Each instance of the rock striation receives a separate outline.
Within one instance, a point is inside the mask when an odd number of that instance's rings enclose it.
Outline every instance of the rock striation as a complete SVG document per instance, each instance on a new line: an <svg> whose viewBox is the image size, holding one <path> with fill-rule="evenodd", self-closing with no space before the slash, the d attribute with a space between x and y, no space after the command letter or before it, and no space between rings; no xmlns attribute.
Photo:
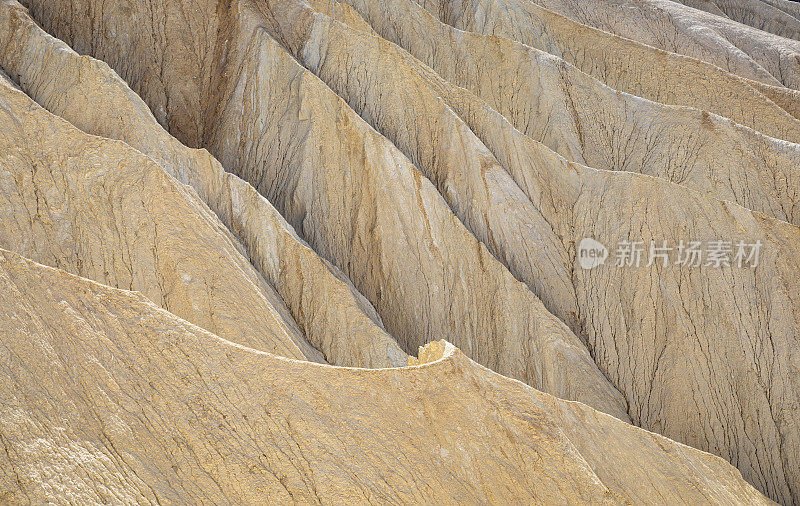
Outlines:
<svg viewBox="0 0 800 506"><path fill-rule="evenodd" d="M800 503L800 172L800 45L792 36L793 8L781 0L677 1L469 0L172 0L168 2L0 0L0 383L0 502L262 502L266 496L282 502L667 503Z"/></svg>
<svg viewBox="0 0 800 506"><path fill-rule="evenodd" d="M798 224L800 216L794 216L798 191L800 147L770 138L702 110L673 107L617 92L556 57L500 37L488 37L456 30L435 20L413 1L392 0L382 3L351 0L357 10L378 27L384 37L402 46L447 81L470 90L512 123L519 130L570 160L599 169L641 172L697 189L785 221ZM800 123L792 118L786 121L787 126L797 133ZM783 137L797 141L800 137L792 134ZM481 79L485 75L493 75L491 80Z"/></svg>
<svg viewBox="0 0 800 506"><path fill-rule="evenodd" d="M320 76L428 175L462 221L518 278L523 279L551 310L587 341L599 366L626 397L634 423L736 461L748 453L752 461L738 463L747 478L790 498L795 482L800 440L791 428L796 422L797 382L792 370L796 360L795 329L776 337L788 346L771 347L764 362L761 344L775 341L770 330L754 340L747 339L766 321L789 322L799 309L793 272L796 254L792 247L800 238L796 228L706 196L686 191L659 179L587 169L569 163L512 127L498 112L433 75L422 79L427 71L393 46L290 1L261 2L276 27L276 40L284 40L299 60ZM608 265L589 273L576 266L574 248L586 236L612 246L639 236L642 244L678 244L686 233L709 243L715 234L761 243L778 252L775 265L760 264L758 271L709 267L693 272L655 263L629 270ZM697 275L692 292L712 308L700 312L673 302L686 299L684 285ZM766 289L770 291L769 304L750 298L746 315L740 311L738 289L745 293ZM756 418L760 436L771 433L775 443L753 444L745 435ZM713 362L711 373L698 366L684 371L687 354ZM697 410L697 403L708 405L724 384L726 392L719 410ZM760 401L738 397L737 390L752 392L759 384L769 384ZM772 290L757 278L768 270L783 281ZM783 372L760 378L748 372L778 366ZM790 415L791 420L760 415L777 411ZM778 377L783 395L772 396ZM647 305L637 302L641 291L646 292ZM630 194L643 196L641 201L630 202ZM702 349L715 349L710 360ZM782 315L771 312L782 306ZM555 259L566 259L559 267Z"/></svg>
<svg viewBox="0 0 800 506"><path fill-rule="evenodd" d="M5 80L0 80L0 120L5 127L0 134L3 190L0 194L0 244L44 263L80 274L110 285L138 291L166 309L238 343L295 358L322 359L306 341L273 288L263 280L237 248L228 232L188 189L171 178L147 157L118 141L89 136L46 111Z"/></svg>
<svg viewBox="0 0 800 506"><path fill-rule="evenodd" d="M800 39L800 7L793 2L786 0L677 0L682 4L714 14L778 35L796 40Z"/></svg>
<svg viewBox="0 0 800 506"><path fill-rule="evenodd" d="M676 2L669 0L615 0L610 2L601 0L536 0L537 4L582 23L674 53L682 54L712 63L723 69L744 77L770 84L780 84L796 90L800 84L800 61L797 57L800 52L800 41L790 39L749 27L725 17L721 17L695 9L688 9Z"/></svg>
<svg viewBox="0 0 800 506"><path fill-rule="evenodd" d="M765 78L766 82L743 78L705 61L675 53L669 52L580 23L534 3L515 0L474 0L452 3L447 0L424 0L419 3L440 20L459 29L508 38L560 57L615 89L665 104L693 106L723 116L767 134L781 138L783 133L767 119L776 114L776 106L798 119L797 92L783 87L773 78Z"/></svg>
<svg viewBox="0 0 800 506"><path fill-rule="evenodd" d="M303 241L270 203L247 183L227 172L207 151L187 148L161 128L144 102L104 63L87 56L79 56L64 43L41 30L17 2L4 0L0 5L0 25L10 28L0 32L0 47L6 48L0 55L2 65L39 104L88 133L122 141L147 155L173 177L191 186L241 243L252 264L275 289L306 337L332 364L355 367L386 367L407 365L407 356L384 330L380 318L370 304L337 268L319 256Z"/></svg>
<svg viewBox="0 0 800 506"><path fill-rule="evenodd" d="M769 503L723 460L632 426L578 403L559 400L480 367L446 342L429 343L414 367L381 370L347 369L283 359L224 340L168 313L137 293L112 289L0 250L0 298L5 316L0 322L2 365L0 369L0 495L3 502L164 503L224 502L259 503L265 498L289 502L446 502L621 503L647 501L657 497L664 502Z"/></svg>
<svg viewBox="0 0 800 506"><path fill-rule="evenodd" d="M229 22L230 30L239 30L245 35L227 34L231 45L222 61L236 61L237 76L216 73L230 84L213 88L228 95L219 98L220 110L209 117L215 131L207 145L226 167L236 171L269 199L316 250L339 266L376 307L389 331L408 351L445 335L482 364L560 396L585 402L627 420L624 400L598 369L580 340L516 279L462 226L433 187L393 145L377 134L318 79L294 61L265 31L259 30L242 6L238 23ZM251 125L268 125L263 131ZM343 181L340 174L354 174Z"/></svg>

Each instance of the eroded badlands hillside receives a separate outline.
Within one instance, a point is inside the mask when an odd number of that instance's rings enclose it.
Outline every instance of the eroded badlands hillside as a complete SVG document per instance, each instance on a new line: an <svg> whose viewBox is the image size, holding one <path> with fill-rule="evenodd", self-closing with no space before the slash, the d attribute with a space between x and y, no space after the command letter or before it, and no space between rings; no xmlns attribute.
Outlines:
<svg viewBox="0 0 800 506"><path fill-rule="evenodd" d="M800 48L794 4L780 0L720 1L526 0L169 0L148 3L116 0L0 0L0 444L0 502L73 503L449 502L490 503L800 503ZM600 257L587 264L586 238Z"/></svg>
<svg viewBox="0 0 800 506"><path fill-rule="evenodd" d="M643 502L655 496L666 502L768 502L721 459L647 432L580 404L556 399L478 366L446 342L429 343L413 367L377 370L334 368L287 360L227 341L173 316L139 294L103 286L0 250L0 296L7 316L2 323L4 364L24 362L24 368L4 367L1 373L3 415L0 421L5 451L0 453L2 501L21 502L262 503L266 498L278 502L493 502L588 503Z"/></svg>

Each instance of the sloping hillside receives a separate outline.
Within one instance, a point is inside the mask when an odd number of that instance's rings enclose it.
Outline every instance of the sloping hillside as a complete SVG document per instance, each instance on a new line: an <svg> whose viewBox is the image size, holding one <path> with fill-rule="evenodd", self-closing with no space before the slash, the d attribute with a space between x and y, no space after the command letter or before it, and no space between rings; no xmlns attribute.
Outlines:
<svg viewBox="0 0 800 506"><path fill-rule="evenodd" d="M171 0L159 3L112 0L0 0L0 376L0 503L175 503L451 503L800 503L800 43L794 33L795 7L785 0L463 0Z"/></svg>

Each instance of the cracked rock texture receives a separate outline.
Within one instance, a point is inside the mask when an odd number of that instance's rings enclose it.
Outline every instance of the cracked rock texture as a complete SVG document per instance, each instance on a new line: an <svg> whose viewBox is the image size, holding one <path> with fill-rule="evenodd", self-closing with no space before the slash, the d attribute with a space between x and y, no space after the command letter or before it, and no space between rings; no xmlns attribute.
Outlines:
<svg viewBox="0 0 800 506"><path fill-rule="evenodd" d="M145 104L107 65L88 56L81 57L59 40L48 35L37 26L18 3L4 0L0 5L0 23L10 29L0 32L0 47L6 48L0 55L2 65L38 103L90 134L121 140L148 155L168 173L183 183L190 184L243 245L254 266L276 290L311 343L321 351L328 362L336 365L358 367L384 367L406 365L407 357L391 336L386 333L375 310L338 269L320 257L301 239L269 202L247 183L229 173L206 151L187 148L161 128Z"/></svg>
<svg viewBox="0 0 800 506"><path fill-rule="evenodd" d="M420 0L420 4L444 22L460 29L508 38L553 54L620 91L666 104L685 105L707 110L767 134L781 138L785 130L771 118L786 111L796 118L800 117L797 91L781 87L770 78L769 84L740 77L704 61L669 52L580 23L531 2L516 0L468 0L461 2L446 0Z"/></svg>
<svg viewBox="0 0 800 506"><path fill-rule="evenodd" d="M260 503L266 498L278 502L372 503L447 502L625 503L658 500L667 503L769 503L723 460L637 428L581 404L560 400L480 367L446 342L429 343L413 367L379 370L347 369L287 360L226 341L168 313L139 294L103 286L0 250L0 298L5 316L0 323L4 346L0 347L0 498L3 502L154 503Z"/></svg>
<svg viewBox="0 0 800 506"><path fill-rule="evenodd" d="M641 172L697 189L791 223L800 223L800 210L797 205L800 194L800 146L769 138L701 110L672 107L618 92L595 80L558 58L506 39L459 31L438 22L411 0L385 0L381 2L349 0L388 39L402 46L432 68L444 79L470 90L511 121L516 128L573 161L599 169ZM785 122L793 133L783 137L797 142L800 123L792 118ZM481 79L482 74L497 76L490 81Z"/></svg>
<svg viewBox="0 0 800 506"><path fill-rule="evenodd" d="M169 100L180 105L174 112L186 118L169 126L177 132L198 118L208 117L207 145L225 167L243 177L270 200L316 251L342 269L376 308L385 325L406 351L445 336L471 357L500 372L562 397L581 401L627 420L625 401L593 361L587 349L563 322L547 311L538 298L512 276L456 218L436 190L391 143L375 132L323 83L293 59L258 24L261 16L254 6L243 4L226 12L224 20L202 18L203 11L187 9L187 15L200 16L199 24L217 23L226 42L216 62L235 62L215 72L214 99L220 105L213 111L190 110L179 100ZM160 77L166 84L158 90L179 86L179 74L169 73ZM207 46L184 40L186 47L172 48L172 52L186 52ZM131 35L149 37L144 30L131 28ZM119 21L134 22L147 18L125 17ZM150 87L139 91L148 100ZM199 96L212 92L198 88ZM174 3L160 8L178 8Z"/></svg>
<svg viewBox="0 0 800 506"><path fill-rule="evenodd" d="M796 8L782 0L183 0L144 2L116 0L0 0L0 434L0 502L290 502L647 503L800 503L800 43L793 34ZM760 244L758 265L684 265L647 259L648 244L721 241ZM609 259L591 270L580 267L578 245L586 237L608 246ZM642 264L617 266L615 247L625 240L643 245Z"/></svg>
<svg viewBox="0 0 800 506"><path fill-rule="evenodd" d="M0 245L37 260L118 287L138 291L166 309L235 342L294 358L319 358L318 353L305 340L275 291L264 281L237 248L230 234L189 189L179 184L145 156L121 142L89 136L44 110L4 79L0 79L0 120L4 126L0 136L2 159L2 191L0 195Z"/></svg>
<svg viewBox="0 0 800 506"><path fill-rule="evenodd" d="M749 27L730 19L694 9L688 9L673 0L534 0L537 4L584 24L667 51L693 57L713 64L732 73L769 84L781 84L793 89L800 89L800 41L790 39Z"/></svg>
<svg viewBox="0 0 800 506"><path fill-rule="evenodd" d="M587 340L600 367L627 398L633 422L737 461L747 477L790 495L795 482L800 440L792 428L797 422L796 347L772 346L774 332L758 330L765 321L792 325L787 338L797 332L792 316L800 309L793 269L800 259L790 245L800 241L798 229L702 195L688 193L664 181L569 166L543 146L522 135L484 104L440 80L419 78L426 71L384 41L349 28L290 0L270 2L267 18L275 20L276 39L285 40L299 58L410 157L439 188L456 214L518 278L523 279L554 313ZM715 233L737 238L756 237L778 254L773 265L761 264L760 271L707 269L688 273L655 265L640 269L600 268L593 276L575 268L570 248L584 237L593 237L605 244L616 244L628 237L677 244L684 233L710 241ZM696 367L675 376L685 365L686 354L694 356L709 348L715 350L707 369ZM770 303L752 300L743 313L737 292L745 293L767 289ZM718 308L709 312L674 303L695 297ZM695 402L711 403L726 388L724 403L698 413ZM783 387L752 370L777 369ZM748 392L762 391L760 399L740 397L734 392L746 383ZM773 441L753 445L745 435L752 430ZM772 289L758 279L766 273L781 283ZM635 303L640 291L647 292L648 306ZM789 420L767 414L775 411L789 414ZM642 196L641 202L629 202L631 193ZM769 359L761 358L766 343ZM755 450L743 461L746 448ZM669 142L667 132L658 138ZM730 369L738 371L731 382ZM441 129L456 137L443 136Z"/></svg>
<svg viewBox="0 0 800 506"><path fill-rule="evenodd" d="M677 0L682 4L714 14L781 36L794 39L800 39L800 6L788 0Z"/></svg>

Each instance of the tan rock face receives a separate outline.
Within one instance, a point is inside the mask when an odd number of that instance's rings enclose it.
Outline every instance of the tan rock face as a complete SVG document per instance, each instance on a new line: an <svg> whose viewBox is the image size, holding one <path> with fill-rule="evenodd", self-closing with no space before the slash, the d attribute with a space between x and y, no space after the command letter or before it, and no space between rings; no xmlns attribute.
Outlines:
<svg viewBox="0 0 800 506"><path fill-rule="evenodd" d="M647 0L643 1L621 0L608 1L598 0L536 0L537 4L582 23L671 52L685 55L709 62L743 77L767 83L776 82L796 90L800 85L800 62L796 57L800 52L800 42L748 27L729 19L693 9L688 9L670 0Z"/></svg>
<svg viewBox="0 0 800 506"><path fill-rule="evenodd" d="M795 91L783 88L772 78L766 78L762 81L745 79L704 61L665 51L582 24L531 2L521 2L517 0L475 0L453 3L443 0L425 0L418 3L444 22L460 29L509 38L553 54L618 90L665 104L692 106L718 114L772 136L782 138L784 132L769 120L763 120L776 114L776 105L798 118Z"/></svg>
<svg viewBox="0 0 800 506"><path fill-rule="evenodd" d="M424 363L415 367L375 371L336 368L285 360L228 342L174 317L138 294L111 289L0 251L0 300L6 316L1 320L0 429L4 451L0 453L0 488L4 502L104 502L167 503L214 502L259 503L265 499L296 502L435 502L617 503L645 501L657 496L665 502L768 503L723 460L628 425L580 404L559 400L482 368L446 343L432 343L420 354Z"/></svg>
<svg viewBox="0 0 800 506"><path fill-rule="evenodd" d="M612 247L643 235L643 243L678 245L684 236L705 237L699 241L714 241L713 236L764 237L779 251L774 272L785 279L775 284L773 275L761 276L774 268L761 263L757 270L684 269L671 262L677 261L674 251L669 265L654 264L631 269L607 265L588 271L574 266L574 285L582 320L578 332L590 341L596 361L626 396L633 422L735 460L751 448L744 431L731 438L737 449L722 440L711 444L697 438L701 426L716 427L702 432L737 430L731 419L752 420L758 411L751 397L740 397L740 387L747 391L760 380L744 372L763 368L749 361L761 362L761 346L775 341L765 334L751 339L753 328L774 332L762 323L770 320L778 326L774 333L780 342L767 362L775 366L773 358L783 354L783 372L769 375L784 384L786 396L775 409L796 418L797 377L794 372L797 358L796 331L783 326L794 325L797 305L794 269L798 228L674 186L638 175L590 170L561 161L511 127L502 117L480 114L486 109L461 106L465 117L535 202L565 242L571 237L573 246L588 236ZM788 475L762 471L770 465L738 463L740 468L752 481L762 481L764 489L779 487L786 495L797 481L791 470ZM727 400L741 407L717 411L698 409L688 398L715 398L721 384L728 384ZM767 460L797 459L797 452L791 449L780 458L769 443L762 452ZM704 354L709 348L724 354L739 349L744 355L719 359ZM774 433L778 439L796 439L790 423ZM685 367L687 353L699 357L692 367ZM786 303L783 315L766 316L775 308ZM767 388L762 392L768 405L775 399ZM765 289L772 294L763 299L746 294L763 293ZM641 384L644 369L655 375ZM741 312L740 300L746 300L747 313ZM782 464L781 469L795 469L795 464ZM730 367L744 374L725 372ZM736 335L736 346L728 339ZM771 423L764 417L761 427Z"/></svg>
<svg viewBox="0 0 800 506"><path fill-rule="evenodd" d="M595 502L734 503L767 501L755 489L786 505L800 501L800 229L798 168L800 157L800 91L793 90L795 41L736 23L739 7L702 2L703 11L663 0L637 2L381 0L263 0L146 2L49 0L0 0L0 292L0 383L0 442L0 501L260 503L265 496L300 502L405 502L580 503ZM681 264L679 245L695 241L707 248L697 265ZM714 243L730 248L721 266L710 260ZM732 256L745 244L759 246L757 259ZM762 2L792 17L779 0ZM642 257L622 257L626 243Z"/></svg>
<svg viewBox="0 0 800 506"><path fill-rule="evenodd" d="M682 4L714 14L781 36L794 39L800 39L800 9L797 4L786 0L677 0Z"/></svg>
<svg viewBox="0 0 800 506"><path fill-rule="evenodd" d="M255 94L260 103L246 104L251 121L243 121L239 107L230 107L231 120L224 117L212 121L218 131L215 151L228 166L239 169L255 186L268 195L317 250L341 266L378 308L389 329L408 350L445 334L485 364L565 397L582 400L626 419L623 399L601 374L580 342L560 321L547 312L533 294L515 280L457 221L427 180L412 169L410 163L349 110L346 105L265 36L256 58L250 52L242 65L242 87L251 73L276 90L274 95ZM299 77L308 81L300 90L304 103L287 94ZM247 145L253 160L230 159L240 156L239 147ZM362 175L342 182L339 174L363 171ZM341 133L350 121L349 142L341 145ZM250 128L263 122L274 129L262 133ZM290 120L312 114L311 132L306 121L294 123ZM286 104L272 100L273 96L290 97ZM385 166L386 160L397 160L398 167ZM273 167L277 175L256 172ZM327 153L310 152L310 147L327 149ZM403 216L412 221L393 222L395 216ZM275 186L267 189L261 180L271 181ZM397 240L404 237L408 240L406 248ZM291 158L280 150L290 148ZM342 113L328 114L338 108ZM239 143L229 147L233 138ZM321 170L332 165L338 169Z"/></svg>
<svg viewBox="0 0 800 506"><path fill-rule="evenodd" d="M632 269L605 267L589 274L575 266L574 249L582 238L593 237L604 244L617 245L627 238L642 236L642 244L678 244L685 233L712 242L714 233L734 237L733 243L750 235L780 251L775 266L759 265L793 286L796 253L791 246L800 239L797 229L777 221L763 220L740 208L679 189L659 180L566 167L558 157L523 136L488 107L441 80L419 78L425 72L389 44L290 2L261 3L276 23L276 39L286 41L301 62L325 79L329 85L409 156L434 181L460 219L480 239L563 320L588 341L601 368L627 397L633 422L735 460L751 446L744 427L759 417L760 435L771 433L775 442L758 446L749 463L738 461L745 475L765 488L789 495L796 480L793 471L772 473L771 468L796 469L799 440L787 424L757 414L775 410L789 412L795 421L797 386L791 372L796 355L793 338L788 338L786 352L770 347L770 360L761 362L762 344L773 340L769 330L753 343L746 337L768 320L784 325L797 312L799 287L770 289L770 303L751 300L747 315L739 312L736 291L746 293L764 286L759 273L743 270L692 272L656 264ZM760 400L738 398L739 388L752 392L761 381L746 371L762 369L780 364L781 389L788 397L770 400L769 386ZM696 274L709 283L693 289L701 301L707 295L714 308L702 312L674 305L674 300L685 300L683 285ZM700 357L704 348L714 349L722 360L708 373L699 366L683 371L686 353ZM698 410L693 399L702 398L709 402L725 384L725 407L719 410ZM567 260L560 267L535 269L559 258ZM558 196L552 209L541 195ZM774 236L771 228L789 236L786 243ZM647 306L637 302L641 291L647 293ZM642 202L630 202L630 194L642 196ZM782 315L767 315L782 305ZM707 387L702 378L715 377ZM644 370L652 374L642 383ZM680 152L676 143L668 152ZM738 336L734 345L726 336ZM734 379L725 371L737 370ZM309 20L306 28L297 19ZM668 132L659 138L668 142Z"/></svg>
<svg viewBox="0 0 800 506"><path fill-rule="evenodd" d="M374 309L339 270L320 257L300 238L277 211L247 183L222 169L221 165L205 151L186 148L161 128L144 103L107 65L89 57L80 57L62 42L49 36L36 25L17 2L0 2L0 24L10 28L0 32L0 45L6 49L0 55L2 65L37 102L88 133L121 140L148 155L172 176L192 187L245 247L251 262L275 289L308 339L332 364L357 367L384 367L405 365L408 357L382 328L382 322Z"/></svg>
<svg viewBox="0 0 800 506"><path fill-rule="evenodd" d="M555 57L500 37L487 37L457 30L438 22L413 1L389 0L383 4L351 0L360 12L378 27L382 35L405 48L436 71L441 77L476 94L495 110L508 118L517 129L573 161L599 169L641 172L697 189L785 221L798 224L797 197L800 193L800 146L781 142L702 111L672 107L617 92ZM800 141L800 122L787 118L786 123L795 133L785 136L788 140ZM433 150L440 159L442 149ZM386 64L387 71L396 64ZM383 88L391 79L384 79Z"/></svg>
<svg viewBox="0 0 800 506"><path fill-rule="evenodd" d="M0 136L2 157L3 190L0 196L0 244L37 260L115 286L139 291L162 307L235 342L294 358L321 359L318 352L308 344L275 291L261 278L237 248L230 234L189 189L168 176L150 159L121 142L89 136L42 109L3 79L0 83L0 117L4 126Z"/></svg>
<svg viewBox="0 0 800 506"><path fill-rule="evenodd" d="M284 50L263 29L247 26L259 20L256 11L243 10L241 35L231 34L231 41L242 41L243 47L232 47L227 56L241 72L237 79L229 81L218 117L214 117L210 148L226 167L233 169L268 197L315 249L341 267L378 310L387 328L408 351L444 335L482 364L558 395L582 401L625 418L622 398L605 380L576 336L563 323L547 311L535 295L515 279L462 224L433 186L394 145L377 133L342 100ZM242 112L256 121L242 121Z"/></svg>

